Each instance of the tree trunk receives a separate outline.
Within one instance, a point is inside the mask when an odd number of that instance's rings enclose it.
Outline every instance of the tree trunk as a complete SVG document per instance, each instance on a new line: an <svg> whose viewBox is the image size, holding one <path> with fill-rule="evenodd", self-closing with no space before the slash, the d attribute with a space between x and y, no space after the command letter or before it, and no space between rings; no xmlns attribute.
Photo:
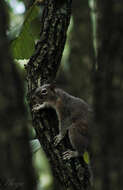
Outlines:
<svg viewBox="0 0 123 190"><path fill-rule="evenodd" d="M29 143L27 129L27 117L23 100L24 100L24 93L21 80L17 71L14 64L12 63L12 59L10 58L9 49L8 47L9 43L6 36L8 22L7 24L7 16L5 12L6 9L4 1L0 1L0 60L1 58L0 67L0 72L1 70L0 79L0 136L0 189L7 190L19 189L26 190L28 189L33 190L36 188L36 184L34 172L32 165L31 155L29 147Z"/></svg>
<svg viewBox="0 0 123 190"><path fill-rule="evenodd" d="M92 85L91 81L92 69L92 59L91 61L92 53L91 33L91 22L89 13L89 9L88 2L87 0L82 1L80 0L76 0L78 1L73 1L73 26L70 37L70 51L69 62L70 74L69 72L70 77L69 77L72 88L72 93L76 96L80 95L80 97L85 99L91 103L92 103Z"/></svg>
<svg viewBox="0 0 123 190"><path fill-rule="evenodd" d="M29 91L28 95L31 109L32 108L31 95L34 89L40 85L47 83L52 83L55 79L60 63L65 43L66 39L66 34L70 19L71 9L71 0L58 1L50 0L45 0L45 6L43 15L42 20L41 32L40 39L36 46L35 53L31 58L26 68L27 69L28 91ZM54 176L61 185L63 189L74 189L78 190L87 189L89 185L89 176L88 172L82 161L78 159L67 161L63 161L62 157L62 153L69 147L70 147L70 143L68 142L68 138L65 138L61 144L56 148L53 144L53 139L58 133L58 121L55 113L52 109L48 109L44 111L34 115L32 114L34 126L37 133L37 136L50 162Z"/></svg>
<svg viewBox="0 0 123 190"><path fill-rule="evenodd" d="M122 181L123 169L122 162L123 156L123 152L121 147L123 146L122 135L122 127L123 119L122 115L123 111L123 89L122 85L123 81L123 65L122 67L123 59L122 53L123 51L123 26L122 22L123 18L123 1L108 0L110 1L104 0L105 1L97 0L92 2L91 7L94 20L94 34L95 40L94 42L97 62L96 63L95 87L95 103L96 119L98 127L96 132L99 134L98 143L99 145L98 150L98 163L100 162L97 169L98 173L98 176L100 176L100 186L96 189L109 190L114 190L116 189L121 190L123 186L123 179Z"/></svg>

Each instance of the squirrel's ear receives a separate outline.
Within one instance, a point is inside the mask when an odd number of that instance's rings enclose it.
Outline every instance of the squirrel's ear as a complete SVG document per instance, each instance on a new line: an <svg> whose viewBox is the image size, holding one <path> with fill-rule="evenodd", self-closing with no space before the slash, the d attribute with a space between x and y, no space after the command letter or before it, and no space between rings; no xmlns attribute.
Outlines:
<svg viewBox="0 0 123 190"><path fill-rule="evenodd" d="M56 87L56 82L54 80L50 85L50 89L54 92Z"/></svg>

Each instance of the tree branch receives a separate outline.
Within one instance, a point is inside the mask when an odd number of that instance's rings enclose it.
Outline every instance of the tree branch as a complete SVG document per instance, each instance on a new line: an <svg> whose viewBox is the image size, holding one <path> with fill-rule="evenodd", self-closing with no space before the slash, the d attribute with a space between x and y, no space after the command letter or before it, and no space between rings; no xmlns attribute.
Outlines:
<svg viewBox="0 0 123 190"><path fill-rule="evenodd" d="M26 68L27 69L28 91L28 96L31 108L32 108L31 97L32 90L42 84L47 83L52 83L56 76L60 63L65 43L67 30L70 21L71 9L71 0L65 0L60 4L58 3L63 1L45 0L45 6L42 18L41 25L41 30L40 39L37 44L34 55L31 57L29 62ZM54 147L53 142L54 137L58 134L58 121L55 113L52 109L48 109L44 111L41 111L37 114L32 114L34 126L39 140L50 162L52 169L54 175L57 179L62 185L64 189L74 189L78 190L87 189L89 182L89 174L87 169L82 159L73 159L69 161L63 161L62 157L62 153L68 148L70 148L70 144L68 138L66 137L58 147Z"/></svg>

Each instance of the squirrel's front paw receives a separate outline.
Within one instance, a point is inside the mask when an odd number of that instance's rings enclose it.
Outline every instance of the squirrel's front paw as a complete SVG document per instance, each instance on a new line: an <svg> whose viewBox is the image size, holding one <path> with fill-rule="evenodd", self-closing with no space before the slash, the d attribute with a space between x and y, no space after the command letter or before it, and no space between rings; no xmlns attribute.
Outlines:
<svg viewBox="0 0 123 190"><path fill-rule="evenodd" d="M40 106L41 105L37 104L33 106L32 110L33 112L37 112L40 108Z"/></svg>
<svg viewBox="0 0 123 190"><path fill-rule="evenodd" d="M63 135L59 134L58 135L54 137L54 145L57 146L60 142L62 140L62 136Z"/></svg>
<svg viewBox="0 0 123 190"><path fill-rule="evenodd" d="M78 152L76 151L68 150L64 152L63 155L63 159L65 160L69 159L68 160L74 157L77 157L78 156Z"/></svg>
<svg viewBox="0 0 123 190"><path fill-rule="evenodd" d="M68 150L63 153L63 159L65 160L73 158L72 157L72 152L74 151Z"/></svg>

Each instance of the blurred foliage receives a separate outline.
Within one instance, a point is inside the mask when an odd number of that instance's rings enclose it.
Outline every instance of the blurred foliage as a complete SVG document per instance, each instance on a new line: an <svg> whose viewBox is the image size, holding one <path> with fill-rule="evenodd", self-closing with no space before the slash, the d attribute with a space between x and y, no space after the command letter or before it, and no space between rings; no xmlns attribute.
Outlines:
<svg viewBox="0 0 123 190"><path fill-rule="evenodd" d="M36 169L38 184L39 190L40 188L40 187L44 190L52 190L53 188L53 179L49 163L46 157L44 152L43 151L41 147L37 152L33 154L33 159L34 165Z"/></svg>
<svg viewBox="0 0 123 190"><path fill-rule="evenodd" d="M73 27L73 19L72 16L70 22L67 33L67 38L63 53L62 59L61 62L61 70L64 70L64 72L68 73L69 71L70 64L69 63L70 47L70 42L69 44L70 39L70 35L72 31Z"/></svg>
<svg viewBox="0 0 123 190"><path fill-rule="evenodd" d="M95 2L94 0L89 0L89 6L93 11L90 12L91 16L91 18L93 25L92 24L93 30L93 43L94 49L95 53L94 51L96 58L97 56L97 50L96 37L96 31L97 25L96 21L97 17L96 19L97 16L94 11L95 9L96 11Z"/></svg>
<svg viewBox="0 0 123 190"><path fill-rule="evenodd" d="M16 15L15 17L15 13L14 15L12 11L10 13L10 22L9 31L8 29L7 34L9 38L10 42L16 38L18 36L19 36L20 31L23 23L24 17L23 15Z"/></svg>
<svg viewBox="0 0 123 190"><path fill-rule="evenodd" d="M34 22L38 16L40 11L39 7L37 7L34 3L33 5L27 12L25 17L24 22L19 35L16 39L12 41L11 46L12 51L13 53L13 57L17 59L28 59L32 54L34 50L35 44L35 40L39 38L39 27L33 27L33 25L39 26ZM35 28L36 29L31 29L31 28Z"/></svg>

